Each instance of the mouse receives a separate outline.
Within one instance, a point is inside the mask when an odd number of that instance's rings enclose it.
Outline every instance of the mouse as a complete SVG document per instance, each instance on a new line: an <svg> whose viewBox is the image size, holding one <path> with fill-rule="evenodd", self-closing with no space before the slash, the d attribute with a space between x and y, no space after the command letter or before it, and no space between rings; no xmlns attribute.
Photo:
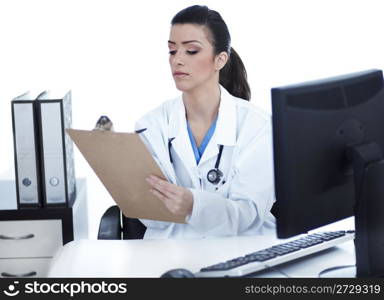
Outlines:
<svg viewBox="0 0 384 300"><path fill-rule="evenodd" d="M161 275L161 278L195 278L195 275L190 271L189 270L180 268L181 269L173 269L168 271Z"/></svg>

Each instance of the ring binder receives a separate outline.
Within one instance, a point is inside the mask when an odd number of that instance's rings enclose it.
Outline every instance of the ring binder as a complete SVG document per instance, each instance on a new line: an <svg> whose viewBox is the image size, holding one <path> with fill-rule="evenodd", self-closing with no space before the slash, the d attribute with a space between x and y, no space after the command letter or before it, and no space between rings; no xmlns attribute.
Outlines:
<svg viewBox="0 0 384 300"><path fill-rule="evenodd" d="M42 188L43 202L44 206L69 206L73 204L76 196L76 188L74 167L73 146L72 141L64 130L71 127L72 118L71 97L71 90L63 95L54 95L49 92L42 93L36 100L36 109L40 135L40 152Z"/></svg>
<svg viewBox="0 0 384 300"><path fill-rule="evenodd" d="M15 171L17 202L18 208L31 207L38 207L42 206L41 197L41 180L38 144L39 136L35 113L35 101L36 97L31 92L27 92L11 100L12 116L12 121L14 148Z"/></svg>

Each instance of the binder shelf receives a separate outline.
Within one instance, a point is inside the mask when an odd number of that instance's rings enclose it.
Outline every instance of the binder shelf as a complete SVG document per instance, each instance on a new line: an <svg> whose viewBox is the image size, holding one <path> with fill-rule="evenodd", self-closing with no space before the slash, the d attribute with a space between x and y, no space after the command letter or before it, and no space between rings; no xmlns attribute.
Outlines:
<svg viewBox="0 0 384 300"><path fill-rule="evenodd" d="M53 256L61 246L75 239L84 239L88 238L86 191L86 179L76 179L77 191L77 197L72 206L52 208L10 209L6 206L2 206L1 203L8 203L16 200L14 181L0 181L2 193L0 197L0 277L43 277L47 276L50 261Z"/></svg>

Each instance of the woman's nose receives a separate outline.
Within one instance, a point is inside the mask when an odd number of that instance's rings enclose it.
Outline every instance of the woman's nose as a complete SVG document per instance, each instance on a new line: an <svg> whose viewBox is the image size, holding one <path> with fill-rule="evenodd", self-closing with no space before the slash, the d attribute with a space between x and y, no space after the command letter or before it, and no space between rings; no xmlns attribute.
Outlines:
<svg viewBox="0 0 384 300"><path fill-rule="evenodd" d="M184 60L181 54L177 53L176 53L173 58L173 61L174 65L184 65Z"/></svg>

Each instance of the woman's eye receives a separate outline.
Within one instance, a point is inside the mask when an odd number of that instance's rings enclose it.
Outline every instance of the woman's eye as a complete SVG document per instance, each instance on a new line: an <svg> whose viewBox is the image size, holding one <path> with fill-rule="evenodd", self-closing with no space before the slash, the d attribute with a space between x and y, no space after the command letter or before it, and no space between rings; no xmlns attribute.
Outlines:
<svg viewBox="0 0 384 300"><path fill-rule="evenodd" d="M189 50L186 52L190 55L193 55L199 52L196 50Z"/></svg>
<svg viewBox="0 0 384 300"><path fill-rule="evenodd" d="M176 50L170 50L169 53L171 55L175 55L176 54Z"/></svg>

